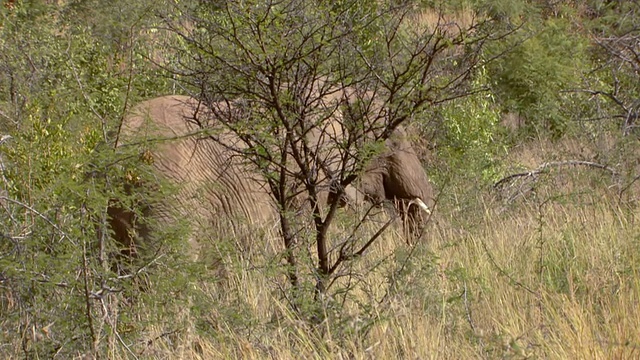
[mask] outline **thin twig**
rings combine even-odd
[[[57,231],[63,235],[63,238],[67,238],[72,244],[77,245],[68,235],[65,231],[64,231],[56,224],[44,215],[32,207],[24,203],[14,199],[4,196],[0,196],[0,200],[7,201],[18,205],[23,207],[44,220],[48,223]]]

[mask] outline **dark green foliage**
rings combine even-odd
[[[564,95],[564,91],[576,89],[580,86],[581,74],[586,70],[587,60],[586,48],[588,40],[567,18],[551,18],[541,19],[535,8],[518,16],[524,20],[513,25],[522,28],[518,36],[493,48],[490,54],[495,54],[506,51],[505,57],[491,63],[488,67],[491,79],[491,86],[505,112],[516,114],[524,119],[529,131],[547,131],[555,136],[560,136],[564,133],[569,122],[574,119],[573,114],[565,112],[569,99]]]
[[[600,1],[592,1],[587,8],[587,13],[591,15],[589,21],[585,21],[585,26],[592,38],[591,51],[593,70],[586,75],[586,91],[582,93],[584,101],[591,105],[591,112],[595,118],[609,122],[622,130],[623,135],[629,135],[637,127],[640,92],[640,88],[637,84],[639,79],[638,48],[640,41],[640,7],[636,2]]]

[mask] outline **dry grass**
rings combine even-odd
[[[377,244],[365,260],[355,265],[360,269],[368,269],[343,306],[347,321],[330,316],[329,321],[314,328],[297,317],[275,286],[281,283],[259,271],[244,269],[235,274],[226,293],[229,297],[217,302],[231,309],[242,296],[242,310],[254,321],[248,329],[219,316],[215,337],[192,330],[175,342],[183,344],[178,348],[158,348],[157,352],[171,358],[243,358],[268,359],[308,358],[327,359],[407,358],[420,359],[506,358],[594,359],[633,358],[640,356],[637,335],[640,331],[640,283],[638,279],[640,246],[634,214],[619,207],[614,199],[604,197],[594,190],[589,201],[554,201],[544,198],[536,203],[518,204],[516,209],[501,212],[490,203],[484,203],[477,214],[460,214],[444,209],[428,235],[411,256],[386,257],[395,250],[405,255],[411,251],[397,236],[392,236]],[[398,267],[406,262],[410,265],[405,273],[397,272]],[[397,276],[398,285],[390,288],[391,274]],[[474,225],[465,228],[466,217],[474,217]],[[366,313],[358,303],[367,303],[370,307]],[[548,199],[556,199],[558,194],[548,192]],[[211,298],[220,298],[213,293],[221,290],[212,289]],[[371,267],[380,260],[382,265]]]
[[[154,325],[142,326],[141,339],[125,348],[116,342],[109,359],[142,358],[192,359],[329,359],[405,358],[410,359],[537,358],[560,359],[631,359],[640,357],[640,240],[635,208],[620,203],[603,181],[594,181],[589,170],[557,171],[541,179],[535,192],[507,206],[493,200],[486,194],[478,194],[476,199],[466,199],[471,205],[461,206],[453,201],[441,203],[438,212],[422,242],[414,248],[408,247],[395,229],[373,247],[364,259],[352,264],[355,276],[343,278],[332,289],[333,301],[326,302],[327,321],[313,326],[293,311],[285,295],[286,279],[279,267],[259,258],[227,260],[238,266],[231,269],[225,285],[213,284],[204,279],[192,286],[200,297],[192,302],[143,303],[138,309],[140,320],[156,318]],[[514,153],[513,161],[533,166],[564,149],[576,148],[574,143],[537,143]],[[345,299],[338,290],[354,283]],[[206,305],[201,311],[194,311],[196,301]],[[160,311],[165,313],[158,321],[154,314]],[[160,299],[170,295],[156,294]],[[341,310],[332,313],[331,306]]]
[[[408,22],[412,28],[418,31],[432,31],[437,28],[445,35],[451,38],[455,38],[475,24],[478,20],[476,15],[471,9],[464,9],[454,12],[449,11],[447,12],[438,11],[433,9],[422,9],[409,17]]]

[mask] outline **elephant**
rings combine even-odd
[[[165,224],[175,223],[176,219],[187,219],[192,226],[189,242],[197,257],[199,242],[209,229],[215,234],[227,234],[241,242],[251,242],[268,232],[277,232],[278,211],[265,179],[253,164],[248,163],[232,149],[241,149],[246,146],[237,135],[227,130],[216,131],[215,141],[201,126],[203,118],[215,120],[214,112],[192,97],[172,95],[148,100],[136,105],[122,123],[117,148],[132,146],[141,147],[156,176],[178,187],[172,198],[146,205],[143,214],[160,220]],[[348,198],[344,202],[360,203],[364,200],[376,204],[389,200],[394,201],[405,219],[415,222],[422,210],[428,210],[433,198],[433,189],[402,127],[398,129],[385,143],[386,150],[366,165],[354,185],[345,189]],[[136,236],[143,241],[154,236],[151,227],[140,222],[137,215],[114,201],[108,210],[113,236],[131,254],[135,254]],[[331,143],[342,133],[329,127],[330,131],[311,132],[312,142],[326,147],[324,151],[332,152]],[[323,197],[329,200],[331,195],[328,190]]]

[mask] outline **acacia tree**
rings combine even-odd
[[[311,237],[317,258],[314,272],[316,294],[324,294],[338,276],[344,263],[363,255],[389,225],[385,224],[372,236],[360,240],[354,233],[339,239],[331,239],[330,231],[335,221],[337,210],[345,193],[399,126],[421,118],[425,109],[477,91],[467,82],[482,63],[481,50],[489,38],[490,19],[476,17],[464,24],[431,10],[433,21],[421,21],[422,10],[410,1],[398,6],[358,0],[334,2],[285,0],[215,3],[203,2],[192,8],[179,10],[185,17],[167,22],[168,26],[182,37],[185,46],[172,70],[181,75],[189,89],[216,113],[216,122],[223,125],[242,140],[241,146],[228,146],[259,168],[278,206],[280,231],[285,247],[289,281],[295,290],[301,287],[297,257],[307,228],[312,227]],[[323,208],[323,194],[328,194],[328,204]]]
[[[636,157],[637,140],[640,114],[640,91],[638,84],[640,68],[640,8],[636,2],[605,2],[595,1],[592,10],[595,16],[591,26],[591,35],[595,46],[593,51],[597,66],[586,77],[584,88],[577,91],[589,97],[585,102],[588,109],[581,122],[588,125],[594,122],[604,124],[604,128],[611,127],[618,129],[621,136],[612,154],[606,155],[619,171],[618,184],[619,199],[634,202],[638,202],[632,195],[632,189],[637,189],[640,174],[637,166]]]
[[[588,114],[592,119],[603,120],[613,120],[615,125],[620,127],[624,136],[628,135],[638,127],[637,123],[640,110],[639,93],[637,85],[640,68],[640,27],[638,23],[640,16],[640,9],[637,4],[625,2],[613,2],[609,3],[595,2],[590,10],[593,14],[594,19],[590,25],[591,35],[594,47],[593,52],[598,65],[587,77],[586,89],[577,90],[585,93],[590,97],[588,102],[593,103],[594,115]]]

